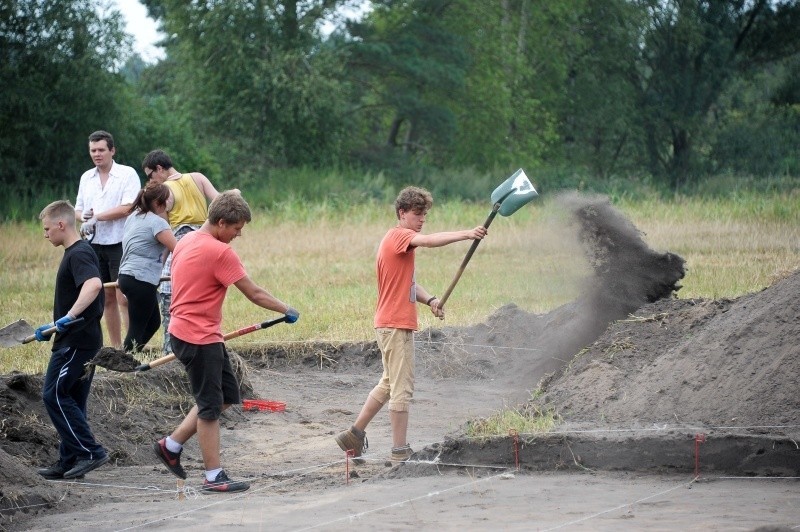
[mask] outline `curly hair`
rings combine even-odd
[[[400,216],[400,210],[407,211],[412,211],[418,214],[428,211],[432,207],[433,201],[431,193],[425,189],[418,187],[410,186],[402,189],[395,201],[395,209],[398,220]]]

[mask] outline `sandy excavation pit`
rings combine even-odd
[[[339,345],[319,344],[240,351],[249,396],[285,401],[287,412],[267,414],[231,410],[223,416],[223,464],[235,475],[254,480],[253,498],[260,483],[276,483],[269,497],[286,497],[287,508],[312,494],[322,500],[348,493],[379,497],[384,484],[398,490],[460,478],[465,471],[456,464],[498,466],[475,477],[505,471],[558,485],[561,477],[535,475],[564,473],[583,486],[600,473],[613,485],[616,474],[659,475],[681,482],[693,479],[697,447],[701,477],[800,477],[800,399],[797,394],[800,371],[800,273],[788,274],[763,291],[732,300],[687,300],[672,298],[685,271],[682,257],[650,250],[631,223],[602,198],[565,197],[594,273],[579,299],[543,315],[530,314],[510,303],[473,327],[430,329],[417,334],[418,391],[409,429],[416,460],[440,462],[385,466],[390,441],[387,416],[380,414],[369,429],[368,463],[355,468],[349,485],[343,484],[343,465],[333,435],[350,424],[380,372],[380,356],[374,342]],[[113,464],[96,471],[86,484],[43,481],[34,469],[57,459],[57,438],[40,402],[41,376],[14,374],[0,377],[0,526],[9,529],[84,528],[119,529],[144,523],[155,514],[181,510],[176,501],[159,493],[131,502],[125,492],[89,487],[90,479],[107,485],[175,487],[175,482],[151,456],[150,443],[168,432],[192,404],[179,363],[173,363],[139,374],[98,370],[90,403],[90,421],[98,439],[111,451]],[[517,474],[512,436],[477,441],[464,436],[464,424],[471,418],[492,415],[505,404],[551,411],[559,421],[554,433],[543,436],[519,435],[517,452],[521,472]],[[472,514],[474,528],[491,528],[490,523],[513,523],[510,511],[485,509],[486,514]],[[273,526],[287,530],[314,525],[309,515],[283,515],[278,507]],[[197,484],[202,467],[197,446],[189,445],[186,453],[187,485]],[[771,524],[800,525],[798,504],[776,512]],[[297,477],[284,472],[322,462],[335,465]],[[796,493],[796,480],[782,480],[793,484],[774,484],[776,502],[786,492]],[[118,523],[94,527],[112,507]],[[633,519],[608,524],[641,527],[648,523]],[[597,499],[614,507],[613,495],[607,490]],[[400,523],[413,528],[419,516],[408,515]],[[166,520],[155,528],[169,529],[179,522]],[[731,515],[744,504],[731,500]],[[541,390],[532,402],[531,390]]]

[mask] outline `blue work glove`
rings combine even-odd
[[[54,325],[53,323],[50,323],[39,326],[34,333],[36,340],[41,342],[49,340],[52,333],[44,334],[45,330],[52,328]]]
[[[287,323],[291,324],[296,322],[299,318],[299,312],[295,309],[291,307],[288,307],[285,313],[286,319],[286,323]]]
[[[62,333],[66,331],[67,328],[76,318],[68,314],[61,318],[56,321],[54,325],[55,325],[58,333]]]

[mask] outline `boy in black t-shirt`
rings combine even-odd
[[[55,327],[56,331],[50,360],[44,381],[42,396],[47,412],[60,437],[59,460],[51,466],[39,469],[38,473],[46,479],[78,478],[104,464],[109,460],[106,450],[96,442],[86,419],[86,407],[94,371],[93,365],[85,377],[85,364],[95,356],[102,344],[101,318],[104,306],[103,286],[100,276],[98,259],[89,244],[80,238],[75,226],[75,210],[67,200],[52,202],[40,214],[45,236],[54,246],[63,246],[65,251],[56,276],[53,314],[54,322],[40,326],[35,332],[36,340],[47,341],[51,335],[47,330]]]

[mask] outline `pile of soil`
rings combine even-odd
[[[646,304],[628,316],[614,322],[595,341],[568,359],[557,360],[546,355],[544,350],[506,354],[494,360],[484,377],[500,380],[510,402],[522,411],[553,416],[558,423],[552,435],[522,435],[517,464],[525,469],[551,471],[561,469],[647,471],[691,474],[702,462],[701,474],[797,477],[800,473],[800,400],[797,393],[800,368],[800,271],[795,271],[764,290],[735,299],[713,300],[684,300],[669,298]],[[553,345],[558,322],[555,316],[570,315],[574,308],[570,305],[546,315],[532,315],[510,305],[501,309],[487,321],[491,325],[475,327],[470,334],[461,333],[465,343],[496,339],[497,330],[530,332],[527,345]],[[422,458],[450,463],[492,463],[514,467],[508,436],[476,441],[461,433],[424,451]]]
[[[647,247],[634,225],[604,198],[570,195],[561,198],[578,224],[578,235],[595,274],[586,280],[583,294],[576,300],[543,315],[528,313],[509,303],[490,316],[484,325],[427,331],[427,337],[469,344],[503,346],[493,360],[480,360],[482,351],[475,350],[473,365],[482,367],[482,375],[501,381],[511,402],[525,402],[535,390],[537,406],[551,410],[566,421],[623,424],[678,423],[705,426],[761,427],[760,431],[784,433],[783,424],[797,434],[800,417],[800,397],[797,393],[800,368],[800,271],[788,274],[764,290],[735,299],[712,300],[675,298],[685,271],[683,258],[671,253],[659,253]]]
[[[96,437],[108,449],[112,464],[123,466],[146,462],[149,445],[156,434],[165,434],[174,427],[193,404],[186,380],[177,366],[157,373],[147,374],[118,374],[100,371],[95,377],[88,405],[88,417]],[[15,519],[51,506],[68,495],[80,498],[81,495],[70,494],[70,487],[47,482],[36,473],[36,469],[54,463],[58,458],[59,439],[42,403],[41,395],[43,376],[14,373],[0,377],[0,480],[0,509],[9,520],[13,517],[15,508],[23,508]]]
[[[540,401],[568,420],[625,424],[678,423],[703,427],[740,427],[761,433],[800,434],[800,396],[797,392],[800,374],[800,272],[795,272],[762,291],[732,300],[665,300],[646,305],[629,318],[617,321],[596,341],[545,383]]]

